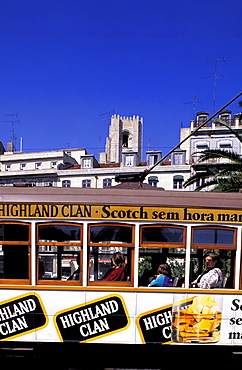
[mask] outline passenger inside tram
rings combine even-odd
[[[111,268],[107,270],[107,271],[102,279],[102,281],[123,281],[127,280],[127,274],[124,254],[120,252],[115,252],[117,253],[114,253],[111,259]]]
[[[206,268],[191,284],[191,287],[201,288],[204,289],[219,288],[223,287],[223,277],[222,272],[221,270],[223,265],[218,254],[210,252],[204,256],[204,260]]]
[[[166,263],[164,264],[160,264],[157,270],[157,275],[154,276],[149,279],[150,281],[149,287],[171,287],[173,284],[171,275],[171,271],[170,266]]]

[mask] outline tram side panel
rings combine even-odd
[[[52,292],[44,291],[40,293],[48,316],[48,326],[36,331],[36,341],[55,341],[88,343],[109,343],[180,344],[242,345],[242,296],[238,294],[229,294],[212,290],[200,292],[195,290],[191,292],[174,293],[171,291],[147,292],[122,292],[98,291],[84,291],[66,292],[63,299],[63,292]]]
[[[155,290],[131,291],[111,291],[85,290],[67,291],[41,290],[36,291],[28,290],[9,290],[1,289],[0,318],[0,341],[31,342],[65,342],[96,343],[153,344],[177,344],[184,345],[199,344],[222,345],[242,345],[242,295],[213,290],[203,291],[198,290],[179,292],[174,292],[170,289],[155,292]]]
[[[119,293],[107,291],[64,291],[55,292],[46,290],[41,292],[41,296],[46,308],[49,323],[48,326],[41,331],[36,331],[36,338],[38,342],[45,341],[77,342],[84,343],[88,342],[121,343],[135,343],[135,335],[136,331],[135,324],[136,295],[133,293]]]

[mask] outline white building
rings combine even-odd
[[[117,115],[112,115],[109,130],[109,135],[106,140],[105,152],[99,154],[99,162],[92,154],[88,154],[85,149],[70,149],[54,151],[29,153],[9,151],[4,151],[3,147],[0,147],[0,185],[24,185],[47,186],[70,187],[83,187],[102,188],[117,185],[115,178],[119,174],[139,173],[143,171],[148,167],[154,164],[161,158],[162,154],[160,151],[148,151],[146,154],[146,161],[142,162],[141,156],[142,152],[143,120],[140,116],[124,117]],[[190,166],[185,163],[185,152],[182,150],[174,152],[170,160],[163,162],[155,168],[147,177],[144,182],[149,183],[154,186],[166,189],[178,189],[182,190],[182,184],[190,176]],[[8,148],[12,150],[11,144]]]
[[[70,149],[54,151],[30,153],[7,151],[0,144],[0,185],[24,185],[70,187],[82,187],[103,188],[116,185],[115,177],[122,174],[140,173],[156,163],[162,156],[161,151],[146,151],[145,163],[141,160],[143,129],[143,119],[138,116],[128,117],[112,115],[109,130],[109,135],[106,140],[105,152],[99,154],[99,162],[92,154],[88,154],[85,149]],[[181,145],[180,149],[176,149],[169,158],[158,165],[149,173],[144,182],[168,190],[183,190],[183,182],[187,180],[193,171],[199,170],[198,159],[193,153],[208,148],[230,148],[241,154],[241,143],[227,128],[217,123],[209,123],[194,135]],[[191,121],[190,128],[181,128],[180,135],[181,141],[209,117],[207,112],[199,112],[195,121]],[[242,133],[242,122],[239,114],[232,117],[230,111],[226,111],[220,114],[219,118],[226,122],[232,127]],[[192,188],[184,190],[195,190]]]
[[[206,166],[216,166],[223,165],[228,161],[225,159],[215,159],[205,162],[199,163],[199,153],[207,149],[224,149],[233,151],[241,155],[242,153],[242,144],[234,134],[224,125],[214,121],[210,121],[186,141],[181,145],[181,149],[183,149],[186,154],[186,161],[191,167],[191,174],[199,171],[203,171]],[[233,116],[231,111],[225,110],[218,115],[218,119],[225,123],[235,131],[240,134],[242,134],[242,114],[238,113]],[[190,128],[181,128],[181,134],[180,139],[181,141],[206,121],[209,117],[209,113],[204,111],[197,113],[195,121],[191,121]],[[190,190],[194,190],[195,187],[201,185],[198,183],[195,185],[191,186]]]

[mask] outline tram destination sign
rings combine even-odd
[[[61,340],[64,341],[69,341],[86,342],[118,332],[126,329],[130,324],[129,318],[125,304],[121,296],[117,295],[112,295],[92,301],[57,313],[54,320],[57,331]]]
[[[66,203],[60,203],[56,204],[50,203],[0,203],[0,217],[5,218],[32,219],[30,218],[41,219],[89,219],[114,220],[128,220],[132,221],[141,220],[155,221],[192,222],[242,223],[242,209],[236,209],[202,208],[196,207],[179,207],[165,206],[129,205],[101,204]]]

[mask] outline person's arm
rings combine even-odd
[[[150,287],[154,286],[161,287],[163,286],[165,276],[163,275],[161,275],[159,276],[148,285]]]

